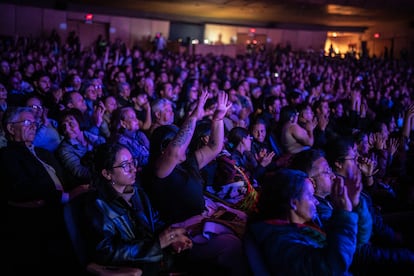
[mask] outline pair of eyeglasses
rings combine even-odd
[[[43,107],[39,105],[30,105],[32,106],[28,106],[31,108],[37,110],[43,110]]]
[[[112,168],[121,168],[127,173],[131,172],[132,170],[138,166],[138,161],[137,159],[133,159],[133,160],[128,162],[124,162],[117,166],[113,166]]]
[[[102,85],[95,85],[94,88],[97,89],[101,89],[102,87]]]
[[[21,124],[26,127],[30,126],[34,125],[32,126],[38,127],[38,123],[35,121],[25,120],[21,120],[23,121],[11,122],[9,123],[12,124]]]

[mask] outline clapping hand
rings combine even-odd
[[[105,106],[102,101],[99,101],[97,106],[95,107],[94,111],[93,116],[96,126],[100,127],[103,121],[103,117],[106,109]]]
[[[268,153],[266,149],[261,149],[259,153],[255,154],[255,157],[258,162],[259,162],[262,167],[266,167],[270,164],[272,160],[275,155],[276,154],[272,151]]]
[[[358,168],[358,167],[354,166],[349,176],[344,180],[344,184],[347,188],[348,196],[350,200],[352,203],[353,208],[357,207],[359,203],[360,198],[360,194],[362,190],[363,186],[361,178],[361,172]]]
[[[331,194],[332,202],[335,207],[335,208],[342,209],[348,211],[352,211],[352,203],[349,197],[347,187],[344,183],[344,181],[342,177],[336,177],[333,182],[332,185]]]

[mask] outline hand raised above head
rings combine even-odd
[[[204,107],[206,102],[208,98],[208,94],[209,94],[207,90],[202,90],[198,98],[197,105],[196,107],[190,115],[190,117],[194,117],[198,120],[202,119],[204,115]]]
[[[222,120],[225,116],[232,105],[232,103],[228,100],[228,96],[226,92],[222,91],[221,90],[218,94],[217,101],[217,106],[215,111],[213,120]]]

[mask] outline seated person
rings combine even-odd
[[[1,194],[1,202],[6,215],[6,220],[4,224],[4,231],[7,238],[5,251],[7,252],[6,257],[7,270],[15,275],[27,275],[32,273],[42,275],[49,273],[55,275],[61,273],[63,269],[75,273],[72,269],[76,263],[65,227],[63,216],[63,204],[89,187],[80,186],[68,193],[67,186],[63,180],[62,169],[52,153],[44,149],[35,147],[33,143],[35,137],[37,124],[31,108],[22,107],[8,109],[3,119],[5,129],[9,145],[0,149],[0,173],[2,177]]]
[[[260,186],[260,181],[266,172],[266,168],[270,165],[272,160],[275,155],[274,151],[266,152],[263,151],[254,155],[252,152],[252,137],[247,129],[242,127],[234,127],[227,136],[227,142],[226,146],[230,153],[232,157],[236,162],[236,165],[243,169],[251,178],[253,182],[253,186]]]
[[[92,167],[94,172],[92,181],[96,194],[95,200],[87,205],[87,216],[90,220],[92,228],[93,244],[92,260],[102,265],[115,266],[121,264],[125,266],[138,267],[143,270],[143,275],[156,275],[163,270],[168,270],[170,267],[165,267],[166,259],[172,252],[179,253],[192,247],[192,241],[185,235],[186,230],[182,228],[174,228],[168,227],[160,220],[157,212],[153,209],[152,205],[143,189],[136,181],[136,161],[127,148],[118,144],[101,144],[95,149]]]
[[[250,179],[242,169],[236,165],[236,161],[232,158],[230,153],[224,149],[218,154],[218,156],[201,169],[200,173],[204,181],[205,185],[204,184],[205,191],[223,200],[228,204],[233,207],[246,212],[253,210],[257,199],[257,192],[253,186]],[[190,152],[194,152],[199,149],[208,144],[211,132],[211,120],[207,119],[202,120],[197,122],[197,125],[189,147]]]
[[[301,151],[309,148],[313,146],[314,140],[313,131],[316,126],[316,121],[310,121],[305,124],[305,128],[301,126],[298,122],[299,116],[297,109],[291,106],[285,106],[281,108],[280,122],[281,130],[280,137],[281,145],[284,152],[292,154],[295,154]]]
[[[78,109],[68,109],[63,112],[60,121],[60,130],[64,138],[56,151],[58,159],[65,170],[65,176],[68,182],[74,187],[81,184],[89,184],[91,179],[91,172],[88,166],[88,162],[84,160],[88,157],[87,153],[91,152],[95,146],[103,143],[106,141],[104,137],[95,135],[86,130],[81,129],[82,121],[82,116]]]
[[[48,109],[43,106],[41,99],[37,96],[30,96],[26,102],[26,106],[33,109],[33,113],[38,124],[35,139],[33,143],[36,147],[40,147],[48,150],[52,152],[56,150],[60,143],[62,139],[58,131],[58,125],[57,121],[52,119],[48,118]]]
[[[264,157],[266,153],[275,152],[274,156],[270,165],[266,167],[266,170],[271,172],[277,168],[287,166],[290,160],[291,155],[283,153],[279,143],[276,138],[272,133],[268,133],[268,125],[264,118],[258,117],[254,119],[250,125],[250,132],[253,138],[251,150],[254,155],[259,157],[258,162]]]
[[[138,171],[148,164],[149,152],[149,141],[146,135],[139,128],[139,124],[134,109],[131,107],[121,107],[114,111],[111,122],[111,133],[113,141],[121,144],[128,148],[132,155],[134,159],[136,159],[138,163]]]
[[[154,130],[150,140],[150,161],[145,174],[147,186],[145,187],[154,203],[154,207],[160,211],[161,217],[169,223],[186,226],[188,231],[192,233],[193,247],[188,253],[187,258],[189,263],[200,262],[202,269],[217,267],[218,271],[224,272],[228,275],[246,275],[247,271],[244,261],[241,239],[233,229],[220,224],[220,230],[207,227],[210,223],[203,223],[218,214],[219,206],[204,196],[203,178],[201,177],[200,170],[212,161],[223,148],[224,132],[223,119],[230,105],[227,101],[227,94],[219,93],[217,107],[211,125],[211,135],[207,144],[193,152],[187,151],[196,126],[196,122],[204,116],[203,108],[208,96],[208,91],[203,91],[199,97],[196,109],[188,116],[179,129],[173,125],[160,126]],[[237,218],[243,219],[243,212],[232,210]],[[240,225],[244,226],[243,220]]]
[[[159,98],[151,102],[152,122],[151,126],[147,131],[147,136],[150,137],[155,129],[160,126],[165,125],[169,125],[174,123],[175,115],[174,116],[173,104],[174,103],[169,100],[164,98]]]
[[[355,253],[351,270],[356,275],[376,275],[386,271],[390,274],[396,273],[399,274],[404,272],[414,264],[413,254],[410,250],[402,248],[388,248],[377,245],[371,238],[373,226],[373,220],[369,208],[369,202],[364,194],[361,194],[363,185],[361,179],[361,174],[358,167],[354,164],[345,162],[344,166],[347,172],[345,177],[335,176],[325,157],[324,152],[314,149],[310,149],[297,154],[292,162],[292,166],[306,172],[313,179],[315,186],[315,196],[319,202],[317,206],[318,214],[320,219],[319,224],[323,229],[329,227],[328,223],[333,211],[330,196],[333,182],[342,180],[348,189],[348,194],[352,202],[353,210],[359,215],[357,242],[357,249]]]
[[[262,185],[262,190],[257,206],[257,213],[249,217],[246,236],[255,243],[261,255],[268,270],[271,275],[346,275],[349,270],[356,247],[358,215],[352,211],[352,204],[348,196],[347,189],[340,181],[333,186],[332,193],[334,211],[330,222],[332,227],[325,232],[312,222],[317,213],[316,208],[318,202],[314,195],[314,188],[312,182],[304,172],[290,169],[280,169],[272,176],[267,178]]]

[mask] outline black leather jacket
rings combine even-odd
[[[158,233],[165,226],[158,218],[157,214],[152,208],[148,198],[144,191],[139,186],[134,186],[134,194],[131,199],[132,207],[121,197],[109,188],[99,191],[97,197],[88,209],[88,215],[93,224],[95,251],[93,254],[94,261],[106,265],[125,265],[139,267],[145,272],[149,270],[153,272],[159,269],[159,264],[163,257],[163,251],[160,246]]]

